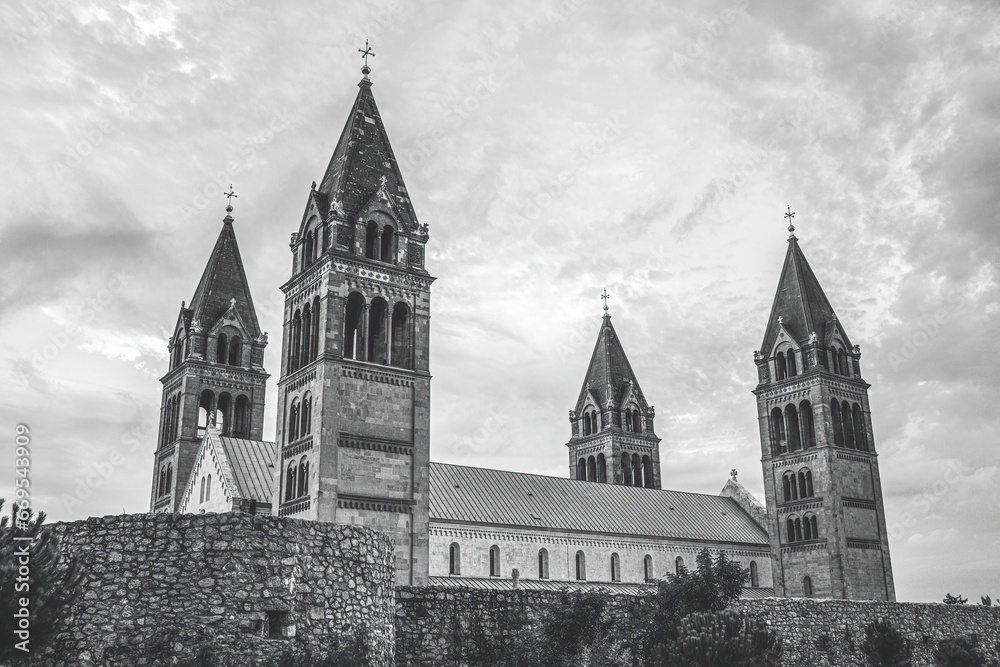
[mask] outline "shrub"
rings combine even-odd
[[[966,604],[968,600],[960,595],[954,596],[949,593],[945,597],[942,603],[952,605],[957,604],[962,605]]]
[[[30,601],[30,651],[35,652],[50,639],[58,621],[67,613],[68,608],[80,595],[85,577],[75,557],[65,557],[51,528],[42,526],[46,515],[42,511],[35,516],[29,509],[27,521],[16,521],[16,508],[12,507],[11,515],[0,518],[0,636],[0,660],[24,653],[14,646],[21,640],[14,634],[17,620],[14,614],[21,609],[20,598],[27,597]],[[18,581],[21,552],[27,544],[29,571],[27,581]],[[0,498],[0,512],[5,501]],[[15,536],[31,540],[15,540]]]
[[[988,663],[971,637],[963,636],[957,636],[943,639],[938,642],[933,655],[934,663],[939,667],[982,667]]]
[[[669,653],[660,656],[665,663],[674,667],[768,667],[778,665],[782,654],[781,642],[774,633],[769,631],[763,621],[751,619],[738,612],[726,611],[691,615],[682,620],[678,638]]]
[[[861,646],[861,650],[872,667],[910,667],[912,650],[907,639],[888,621],[878,620],[869,624],[865,630],[865,639]]]

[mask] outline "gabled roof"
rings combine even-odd
[[[602,410],[607,407],[609,395],[614,408],[619,408],[622,399],[631,386],[640,402],[643,410],[648,409],[644,397],[621,344],[612,324],[610,315],[605,314],[598,337],[578,400],[576,409],[578,413],[582,410],[587,398],[588,389],[595,399],[599,401]]]
[[[230,474],[236,486],[239,497],[256,500],[263,503],[270,503],[274,486],[274,464],[277,450],[276,443],[224,436],[219,436],[220,442],[230,466]]]
[[[232,298],[236,300],[236,308],[243,322],[248,329],[247,334],[254,339],[260,335],[260,329],[236,239],[231,216],[227,215],[223,222],[223,227],[190,304],[193,318],[206,330],[212,327],[230,308]]]
[[[618,582],[584,581],[549,579],[532,579],[522,576],[519,580],[518,588],[526,590],[540,590],[573,592],[586,591],[602,591],[618,595],[639,595],[645,593],[653,593],[656,589],[655,583],[646,584]],[[428,586],[447,588],[460,588],[484,590],[513,591],[511,579],[494,577],[487,578],[456,576],[430,576]],[[753,588],[745,585],[740,596],[741,599],[761,599],[775,596],[772,588]]]
[[[770,548],[766,532],[731,498],[658,489],[642,488],[431,462],[430,467],[430,520],[435,521],[520,527],[532,530],[564,531],[737,544],[765,549]]]
[[[358,85],[360,89],[327,169],[318,188],[317,201],[326,206],[338,203],[348,220],[352,221],[383,183],[394,202],[407,229],[415,230],[417,220],[371,90],[372,83],[366,76]]]
[[[789,244],[760,351],[763,355],[769,355],[782,324],[799,344],[805,343],[814,331],[820,341],[827,342],[838,327],[846,339],[846,333],[838,325],[834,311],[824,292],[798,244],[796,237],[792,235],[789,239]],[[850,345],[849,341],[845,340],[845,344]]]

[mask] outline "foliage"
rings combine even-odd
[[[906,638],[887,620],[878,620],[869,624],[865,630],[865,639],[861,646],[861,650],[872,667],[910,667],[912,650]]]
[[[938,642],[933,654],[934,663],[939,667],[982,667],[988,663],[974,640],[967,636],[956,636],[943,639]]]
[[[692,614],[682,619],[678,637],[670,651],[659,656],[664,663],[673,667],[771,667],[779,664],[782,652],[781,642],[774,633],[770,632],[763,621],[751,619],[740,613],[731,611]]]
[[[982,606],[991,607],[992,605],[992,601],[991,597],[989,595],[985,596],[981,596],[981,604]]]
[[[966,604],[968,600],[960,595],[958,596],[952,596],[949,592],[943,600],[944,604],[948,604],[952,605],[957,604]]]
[[[0,518],[0,636],[0,660],[23,653],[14,646],[20,639],[14,634],[18,619],[13,615],[21,608],[20,599],[26,597],[30,600],[30,649],[35,652],[50,638],[58,622],[67,612],[69,606],[80,596],[85,577],[76,557],[64,557],[52,529],[43,525],[46,515],[39,511],[36,517],[30,510],[18,522],[16,506],[12,506],[11,515]],[[18,582],[21,554],[27,544],[29,574],[26,581],[22,578]],[[5,501],[0,498],[0,513]],[[14,538],[31,538],[26,541]]]

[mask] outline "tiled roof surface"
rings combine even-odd
[[[734,501],[725,497],[647,488],[633,487],[431,462],[430,520],[511,526],[532,529],[542,529],[744,544],[769,549],[767,533]]]
[[[232,476],[238,487],[239,495],[244,498],[255,499],[259,502],[270,503],[273,491],[274,477],[273,465],[277,450],[276,443],[221,436],[220,440],[231,469]]]
[[[191,315],[207,331],[230,309],[230,299],[236,299],[236,308],[251,337],[256,338],[261,334],[231,219],[228,215],[190,304]]]
[[[654,586],[634,583],[565,581],[555,580],[520,579],[518,584],[519,588],[527,590],[572,591],[607,591],[611,593],[633,595],[654,590]],[[428,585],[455,588],[466,588],[482,590],[512,590],[513,584],[511,579],[495,578],[483,578],[452,576],[430,576]],[[741,595],[741,599],[760,599],[773,597],[774,593],[772,588],[755,588],[745,587]]]
[[[576,408],[578,412],[583,409],[588,389],[599,403],[602,410],[606,408],[610,392],[610,397],[614,407],[620,407],[621,400],[631,383],[641,397],[642,392],[609,316],[605,315],[581,391]]]

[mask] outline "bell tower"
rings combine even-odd
[[[163,386],[159,435],[154,464],[150,509],[154,512],[176,512],[208,424],[214,424],[222,435],[258,440],[262,439],[266,380],[269,376],[262,366],[267,337],[260,329],[236,239],[230,205],[221,231],[189,307],[182,303],[169,345],[169,371],[160,379]]]
[[[895,600],[879,471],[871,423],[867,384],[861,375],[859,346],[853,345],[806,260],[790,224],[787,253],[760,350],[754,353],[759,382],[755,390],[762,450],[762,462],[776,596],[852,599]]]
[[[570,478],[574,479],[661,489],[658,437],[654,433],[654,408],[647,403],[611,321],[607,304],[592,357],[575,409],[570,411],[571,438],[568,444]]]
[[[370,69],[365,65],[358,93],[331,160],[318,186],[314,181],[298,230],[291,237],[292,272],[282,289],[285,295],[281,372],[276,437],[281,456],[273,506],[277,515],[368,526],[391,535],[395,541],[397,582],[402,585],[425,584],[428,570],[429,454],[429,335],[431,278],[424,266],[427,226],[418,222],[371,90]]]

